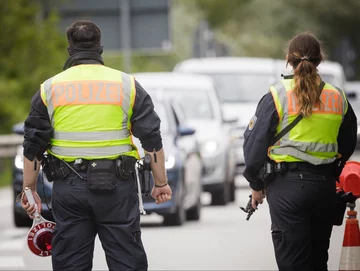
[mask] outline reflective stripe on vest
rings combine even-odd
[[[122,72],[111,69],[101,65],[80,65],[71,68],[45,81],[41,87],[41,97],[48,110],[49,117],[54,128],[54,132],[49,152],[62,159],[71,160],[78,158],[94,159],[99,158],[114,158],[122,154],[138,157],[137,149],[132,142],[130,130],[130,121],[135,95],[135,83],[134,78]],[[88,118],[89,114],[94,115],[92,118]]]
[[[128,130],[119,130],[115,131],[111,131],[91,132],[61,132],[55,131],[53,137],[53,139],[58,140],[62,140],[75,141],[81,139],[81,141],[89,141],[110,140],[117,140],[125,138],[126,138],[131,135],[130,134]]]
[[[337,142],[323,143],[306,140],[301,140],[300,132],[293,137],[293,134],[299,131],[299,124],[305,120],[301,120],[292,130],[285,135],[273,146],[269,148],[269,156],[272,160],[289,162],[296,161],[305,161],[315,165],[332,163],[336,158],[338,147]],[[292,90],[294,80],[283,80],[278,82],[270,88],[276,107],[279,117],[279,124],[277,128],[277,134],[296,118],[299,108],[297,107],[295,94]],[[347,110],[347,102],[342,91],[327,84],[322,93],[321,99],[323,100],[324,104],[322,108],[313,108],[313,114],[326,114],[333,118],[335,123],[337,118],[340,124]],[[341,114],[341,117],[335,117]],[[296,138],[300,140],[295,140]]]
[[[60,156],[75,157],[106,157],[119,154],[124,153],[131,151],[131,147],[128,145],[121,145],[119,146],[110,146],[104,147],[98,148],[100,147],[88,148],[80,148],[64,147],[52,146],[51,151],[52,153]]]

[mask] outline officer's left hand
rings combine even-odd
[[[263,190],[258,191],[252,190],[252,207],[255,209],[257,209],[257,205],[263,203],[263,199],[265,198],[265,194]]]

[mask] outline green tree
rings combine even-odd
[[[216,31],[217,35],[230,46],[234,55],[243,56],[284,57],[284,51],[288,40],[298,33],[304,31],[311,31],[323,41],[327,53],[330,59],[334,59],[334,52],[344,38],[348,38],[354,47],[358,56],[356,61],[358,73],[356,78],[360,79],[360,39],[358,33],[358,29],[360,25],[360,17],[357,13],[360,8],[360,0],[348,0],[344,1],[332,0],[278,0],[274,1],[262,0],[195,0],[197,8],[210,23]]]
[[[66,58],[66,43],[65,36],[59,33],[57,27],[57,18],[56,14],[51,14],[46,18],[41,18],[42,12],[37,2],[28,0],[18,0],[14,1],[0,0],[0,19],[1,31],[0,50],[2,53],[0,60],[0,93],[1,97],[0,116],[0,133],[10,133],[12,125],[16,122],[23,121],[29,111],[31,98],[39,88],[41,83],[55,73],[61,71],[62,66]]]

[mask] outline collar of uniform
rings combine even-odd
[[[104,65],[104,62],[102,56],[98,52],[92,51],[80,51],[71,55],[65,63],[63,69],[64,70],[65,70],[73,66],[83,64],[100,64]]]
[[[285,75],[283,74],[280,75],[285,79],[293,79],[294,75],[292,74],[287,74]]]

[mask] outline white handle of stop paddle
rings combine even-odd
[[[142,198],[141,184],[140,186],[139,174],[137,166],[135,164],[135,169],[136,177],[138,192],[139,206],[139,210],[141,214],[146,215],[146,210],[145,212]]]
[[[36,218],[39,218],[40,216],[39,212],[38,214],[38,209],[34,198],[31,189],[27,188],[26,187],[24,191],[28,201],[30,205],[34,204],[35,206],[35,213],[32,215]]]

